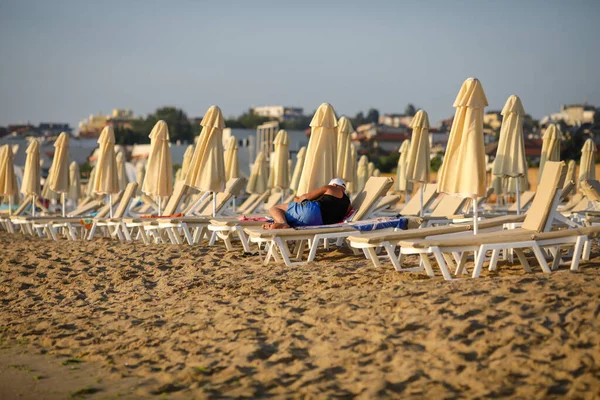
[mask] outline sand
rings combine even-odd
[[[584,262],[576,273],[563,269],[550,275],[542,273],[532,257],[534,273],[526,274],[519,265],[500,264],[498,272],[484,272],[481,278],[449,282],[412,273],[396,273],[389,265],[376,270],[367,261],[342,250],[319,254],[319,262],[290,269],[280,264],[261,266],[258,257],[216,248],[165,245],[121,244],[103,239],[85,243],[50,240],[0,233],[0,398],[134,398],[155,397],[178,398],[266,397],[283,398],[374,398],[378,397],[409,398],[503,397],[516,398],[597,398],[600,394],[600,250],[594,247],[592,262]]]

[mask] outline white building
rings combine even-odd
[[[293,120],[297,118],[303,117],[303,108],[295,107],[289,107],[277,105],[278,106],[270,106],[256,107],[251,110],[256,115],[264,117],[272,118],[276,119],[281,122],[284,121]]]

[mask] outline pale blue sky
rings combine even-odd
[[[142,116],[165,104],[181,107],[191,116],[201,116],[212,103],[220,106],[226,116],[237,115],[253,105],[281,104],[304,107],[307,114],[324,102],[333,104],[338,114],[352,115],[373,106],[383,112],[402,112],[409,101],[429,112],[432,124],[453,114],[452,102],[463,80],[473,75],[481,80],[492,109],[500,109],[510,94],[520,95],[526,110],[536,118],[558,110],[562,103],[579,103],[585,101],[600,106],[600,1],[352,1],[123,1],[0,0],[0,125],[22,121],[64,121],[74,124],[91,113],[110,111],[114,107],[131,109]]]

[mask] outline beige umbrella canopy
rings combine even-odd
[[[128,183],[128,178],[126,172],[125,162],[124,158],[124,154],[123,152],[119,152],[116,157],[118,182],[119,190],[120,191],[124,191]]]
[[[379,169],[376,169],[373,171],[373,175],[371,176],[376,177],[380,177],[381,175],[381,173]]]
[[[66,193],[69,189],[69,165],[70,161],[69,150],[69,135],[63,131],[59,136],[54,144],[55,151],[51,167],[50,168],[49,175],[46,183],[49,185],[51,190],[57,193]]]
[[[94,191],[94,183],[96,171],[96,167],[93,167],[90,172],[87,185],[86,188],[86,196],[90,197],[94,196],[95,192]]]
[[[335,178],[337,165],[337,138],[336,133],[337,121],[333,107],[329,104],[323,103],[317,110],[310,124],[311,128],[311,134],[307,150],[305,162],[297,192],[300,196],[327,184],[331,179]]]
[[[412,183],[406,179],[407,163],[409,154],[409,150],[411,146],[411,142],[407,139],[408,140],[404,140],[399,150],[400,156],[398,162],[396,171],[395,188],[397,192],[412,192]]]
[[[347,184],[347,190],[349,194],[353,194],[357,193],[358,180],[357,171],[357,151],[354,145],[352,143],[350,147],[351,155],[351,164],[352,168],[351,179]]]
[[[588,138],[584,144],[582,148],[582,153],[580,161],[580,168],[579,173],[578,182],[585,180],[596,180],[595,171],[595,154],[597,150],[596,146],[593,139]]]
[[[225,127],[221,109],[215,106],[211,106],[206,113],[200,124],[203,128],[194,151],[186,179],[187,184],[196,188],[201,191],[209,191],[215,193],[224,189],[226,176],[225,172],[224,153],[222,138],[222,132]]]
[[[8,199],[9,207],[9,216],[12,212],[12,202],[13,198],[18,192],[16,178],[14,171],[14,162],[12,149],[10,145],[3,145],[0,154],[0,195]]]
[[[240,177],[240,173],[238,159],[238,145],[237,140],[234,136],[230,136],[226,141],[224,157],[226,177],[226,181]]]
[[[543,140],[539,166],[538,180],[538,184],[540,182],[544,166],[547,161],[560,161],[560,131],[556,125],[550,124],[546,129],[542,139]]]
[[[373,162],[369,162],[368,165],[368,173],[367,171],[368,177],[374,176],[373,175],[375,169],[375,166]]]
[[[21,187],[21,193],[25,196],[30,196],[39,197],[41,193],[40,182],[41,177],[40,168],[40,146],[38,140],[32,140],[29,145],[26,151],[26,158]]]
[[[370,176],[369,173],[369,162],[367,156],[362,155],[359,160],[357,170],[357,183],[356,192],[359,193],[364,189],[365,185]]]
[[[268,188],[268,164],[264,155],[261,151],[257,156],[254,162],[246,188],[246,192],[250,193],[261,194],[265,192]]]
[[[160,120],[155,125],[149,135],[151,142],[151,146],[146,169],[142,190],[146,194],[156,197],[158,201],[159,215],[161,214],[161,202],[163,197],[170,196],[173,192],[173,171],[171,154],[169,144],[169,134],[168,127],[165,121]]]
[[[112,217],[112,194],[119,192],[118,177],[115,149],[115,140],[113,128],[108,126],[103,129],[98,140],[99,148],[98,159],[95,168],[95,176],[93,182],[93,191],[97,194],[109,196],[109,209],[111,219]]]
[[[74,160],[69,167],[69,190],[67,195],[68,199],[77,202],[81,196],[80,173],[79,165]]]
[[[351,181],[354,167],[352,164],[351,141],[351,135],[354,130],[349,119],[346,117],[342,117],[338,120],[337,133],[337,176],[347,182]]]
[[[445,157],[439,173],[438,186],[438,191],[465,197],[476,198],[485,195],[486,166],[483,133],[483,114],[488,102],[479,79],[469,78],[463,84],[453,105],[456,109],[450,133]],[[474,207],[474,233],[477,233],[477,207]]]
[[[290,187],[293,190],[297,193],[297,191],[304,164],[306,153],[306,147],[302,147],[298,152],[296,158],[296,162],[292,176]]]
[[[275,138],[274,143],[275,151],[274,151],[272,167],[270,173],[270,186],[275,188],[284,189],[289,188],[289,175],[288,171],[289,149],[289,136],[285,130],[280,130]]]
[[[411,121],[412,135],[408,155],[406,158],[406,180],[413,182],[420,182],[420,214],[422,217],[424,213],[423,204],[423,198],[424,186],[430,179],[430,161],[429,122],[428,115],[424,110],[419,110],[415,115]]]
[[[525,153],[525,148],[523,134],[523,117],[525,113],[522,103],[519,97],[515,95],[511,95],[508,99],[501,113],[503,119],[500,131],[500,136],[493,171],[493,175],[513,178],[526,176],[527,172],[527,163]],[[520,214],[520,179],[514,179],[517,205],[517,214]]]
[[[428,115],[424,110],[419,110],[412,119],[410,125],[412,129],[412,136],[410,141],[410,145],[408,153],[406,171],[406,179],[409,181],[423,182],[427,183],[430,179],[430,150],[429,131],[430,127],[429,122]]]

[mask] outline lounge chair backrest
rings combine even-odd
[[[99,208],[101,206],[101,202],[98,200],[92,200],[87,203],[77,208],[71,212],[67,214],[67,216],[72,217],[76,217],[84,215]]]
[[[226,205],[228,201],[232,199],[232,197],[239,195],[244,186],[245,182],[245,178],[233,178],[227,182],[225,190],[222,192],[217,193],[216,200],[216,212],[219,213],[222,208]],[[212,200],[212,195],[207,198],[210,200],[202,210],[200,213],[201,216],[212,216],[213,209]]]
[[[568,196],[572,193],[576,186],[574,182],[575,181],[569,180],[570,181],[566,182],[561,192],[561,202],[566,201]]]
[[[417,191],[405,206],[401,209],[401,214],[405,216],[418,216],[421,208],[420,203],[420,195]],[[430,204],[434,201],[437,195],[437,184],[426,184],[424,191],[423,198],[423,204],[424,210],[428,208]]]
[[[166,216],[175,214],[183,198],[187,193],[189,191],[190,187],[182,181],[178,181],[174,186],[173,193],[170,197],[165,207],[162,211],[162,215],[166,215]]]
[[[22,214],[25,210],[28,205],[32,202],[32,197],[31,195],[27,195],[17,210],[14,210],[16,211],[11,214],[14,216],[18,216]]]
[[[592,201],[600,201],[600,182],[597,180],[582,180],[580,186],[581,190],[588,199]]]
[[[136,193],[138,185],[137,182],[131,182],[127,184],[127,185],[121,200],[113,216],[115,218],[122,218],[125,214],[128,209],[131,202]]]
[[[465,204],[468,198],[449,195],[447,194],[442,194],[443,198],[442,199],[436,208],[432,211],[431,216],[434,217],[446,217],[458,214]]]
[[[377,203],[387,192],[393,184],[393,179],[386,177],[370,177],[366,183],[364,188],[357,196],[352,203],[352,208],[356,210],[356,211],[350,221],[358,221],[367,217],[372,210],[376,207]]]
[[[151,197],[144,193],[142,193],[141,198],[143,202],[155,209],[158,210],[158,206],[157,204]]]
[[[388,192],[381,200],[376,206],[376,210],[383,210],[389,207],[394,205],[400,200],[400,196],[395,194],[390,194],[390,192]]]
[[[282,193],[277,191],[272,190],[271,193],[265,203],[263,207],[265,210],[269,210],[272,207],[276,205],[280,202],[282,197]]]
[[[565,162],[553,162],[547,161],[544,167],[541,179],[537,189],[536,195],[526,215],[522,228],[538,232],[542,232],[549,226],[548,222],[552,223],[550,216],[554,211],[560,196],[560,192],[563,186],[566,173]]]
[[[525,191],[520,194],[520,205],[521,209],[525,208],[528,205],[533,201],[536,195],[536,192],[532,191]],[[515,201],[508,209],[508,211],[513,212],[517,212],[517,204]]]
[[[243,203],[238,206],[238,212],[243,213],[245,212],[247,208],[253,204],[255,202],[256,202],[259,197],[259,195],[254,193],[249,195]]]
[[[264,204],[266,200],[269,196],[270,195],[270,191],[268,190],[263,193],[257,196],[259,197],[243,211],[244,212],[240,211],[238,212],[245,214],[250,214],[254,212],[260,205]]]

